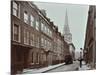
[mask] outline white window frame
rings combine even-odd
[[[52,38],[52,31],[50,29],[50,35]]]
[[[31,23],[30,23],[33,28],[34,26],[34,18],[31,14],[30,19]]]
[[[36,21],[36,30],[40,31],[39,30],[39,21]]]
[[[36,45],[34,43],[34,34],[32,32],[30,35],[31,40],[30,38],[30,45],[32,46]]]
[[[47,34],[49,35],[49,27],[47,30]]]
[[[38,35],[36,38],[36,47],[39,48],[39,43],[40,41]]]
[[[44,31],[44,25],[45,24],[41,23],[41,31]]]
[[[44,47],[44,38],[41,37],[41,46]]]
[[[46,25],[46,29],[45,32],[48,36],[48,27]]]
[[[24,22],[28,24],[29,20],[29,17],[27,12],[25,10],[24,15]]]
[[[46,45],[47,40],[45,38],[44,44],[45,50],[46,48],[46,47],[47,43]]]

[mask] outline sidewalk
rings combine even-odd
[[[91,69],[88,65],[87,66],[83,60],[82,65],[81,69],[79,66],[78,70],[79,68],[79,71],[86,70],[90,70]]]
[[[27,74],[40,73],[44,73],[45,72],[53,69],[61,66],[65,64],[66,63],[63,63],[55,65],[42,68],[38,69],[24,69],[23,73],[21,74]]]
[[[86,65],[82,65],[81,69],[79,66],[79,69],[80,71],[85,70],[91,70],[89,69],[91,68]]]

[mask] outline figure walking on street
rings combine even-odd
[[[82,49],[81,47],[80,56],[80,60],[79,58],[80,64],[80,69],[82,66]]]
[[[80,69],[82,66],[82,58],[80,58],[79,62],[80,60]]]

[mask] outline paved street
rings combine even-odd
[[[77,69],[79,66],[79,62],[78,61],[74,61],[73,64],[65,65],[62,66],[51,70],[45,72],[45,73],[56,72],[60,72],[69,71],[73,71],[77,70]]]
[[[29,74],[40,73],[44,73],[57,72],[61,72],[72,71],[76,71],[89,70],[90,68],[86,65],[84,61],[82,63],[82,67],[80,69],[79,63],[80,65],[79,61],[74,61],[73,64],[71,64],[65,65],[65,63],[57,64],[58,65],[49,66],[44,68],[36,69],[28,69],[24,70],[22,74]]]

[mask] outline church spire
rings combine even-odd
[[[63,33],[66,34],[70,33],[70,31],[68,23],[68,19],[67,10],[66,11],[65,20],[64,29]]]
[[[71,43],[72,41],[72,33],[71,35],[68,23],[68,17],[67,10],[66,8],[65,20],[64,28],[63,32],[64,36],[64,40],[68,43]]]

